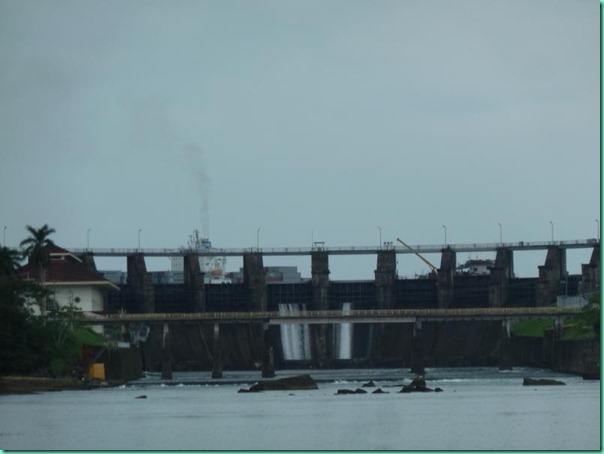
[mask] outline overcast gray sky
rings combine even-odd
[[[0,0],[0,228],[5,227],[9,247],[26,237],[25,226],[48,224],[56,229],[55,242],[65,247],[85,247],[89,227],[91,247],[136,247],[140,228],[142,247],[179,247],[195,228],[208,234],[216,247],[255,247],[259,228],[260,247],[309,246],[313,239],[333,246],[378,245],[380,226],[384,242],[400,237],[410,244],[444,243],[444,223],[449,243],[498,242],[501,222],[504,241],[550,241],[552,220],[556,240],[595,238],[600,209],[599,88],[599,2],[595,0],[304,0],[272,1]],[[376,258],[332,260],[332,278],[371,278]],[[400,274],[426,271],[417,257],[399,257]],[[590,251],[568,266],[576,273]],[[536,274],[544,254],[526,265]],[[167,261],[152,266],[167,269]]]

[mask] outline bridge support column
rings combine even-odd
[[[536,304],[538,307],[555,305],[561,279],[566,276],[566,249],[554,246],[548,248],[545,264],[539,267],[539,278],[537,284]]]
[[[244,282],[248,290],[248,305],[251,311],[267,311],[267,301],[265,273],[262,254],[258,253],[248,253],[243,256]]]
[[[551,359],[550,358],[551,369],[555,371],[560,370],[560,359],[559,350],[560,352],[559,344],[562,339],[563,335],[563,323],[561,317],[556,317],[552,331],[551,338],[551,347],[550,351]]]
[[[143,254],[136,254],[127,256],[127,283],[133,304],[133,311],[141,313],[151,313],[155,312],[155,307],[154,288],[152,282],[150,273],[147,273],[146,267]]]
[[[377,309],[391,309],[394,305],[394,288],[396,280],[396,252],[393,250],[380,250],[377,255],[377,265],[375,271],[375,287],[376,291],[375,296]],[[385,328],[385,324],[372,324],[370,327],[370,342],[371,348],[370,355],[370,359],[379,361],[383,355],[382,350],[383,345],[381,341],[384,337]]]
[[[582,264],[582,279],[580,285],[580,294],[586,294],[600,291],[601,279],[601,270],[600,247],[599,242],[593,249],[589,264]]]
[[[438,295],[438,302],[439,308],[449,308],[453,305],[454,299],[454,278],[456,270],[456,252],[448,246],[440,252],[442,252],[441,259],[441,265],[438,271],[437,277]]]
[[[248,291],[248,306],[250,311],[267,311],[267,295],[265,273],[262,254],[258,253],[248,253],[243,256],[244,274],[244,282]],[[254,362],[262,363],[264,346],[263,341],[263,331],[261,325],[254,324],[250,326],[250,330],[252,341],[252,351]]]
[[[509,299],[509,283],[511,278],[513,278],[513,251],[508,248],[498,248],[494,267],[490,271],[489,294],[489,307],[501,307],[506,305]]]
[[[425,366],[424,351],[422,331],[422,321],[416,321],[414,325],[413,336],[413,349],[412,366],[411,371],[419,375],[425,375]]]
[[[376,301],[378,309],[391,309],[393,306],[393,292],[396,279],[396,254],[394,250],[384,250],[377,253],[377,267],[375,271]]]
[[[315,251],[311,253],[311,270],[312,278],[311,282],[312,288],[312,310],[330,310],[329,289],[330,284],[329,279],[329,263],[328,254],[323,251]],[[313,355],[320,367],[329,364],[332,357],[332,353],[330,347],[332,345],[331,338],[331,325],[311,325],[312,339],[313,349],[316,354]]]
[[[507,319],[502,320],[501,333],[501,342],[499,364],[499,370],[512,370],[513,362],[513,356],[511,336],[511,320]]]
[[[184,256],[184,276],[185,296],[188,309],[192,312],[205,312],[205,298],[204,275],[200,270],[199,261],[199,257],[193,254],[188,254]]]
[[[222,351],[220,340],[220,327],[219,323],[214,323],[213,344],[213,358],[212,379],[219,379],[223,377]]]
[[[274,354],[273,349],[270,342],[269,331],[269,326],[265,323],[263,326],[264,352],[263,356],[262,369],[262,378],[271,378],[275,376]]]
[[[169,326],[166,322],[163,325],[162,356],[161,365],[161,375],[162,379],[166,380],[170,380],[174,377],[172,375],[171,354],[170,337]]]

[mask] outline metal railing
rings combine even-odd
[[[101,315],[97,314],[88,321],[92,323],[123,323],[134,322],[153,323],[188,322],[261,322],[277,324],[293,320],[300,322],[317,320],[327,323],[349,323],[361,318],[364,323],[378,323],[385,322],[389,319],[408,319],[427,320],[488,318],[493,319],[559,317],[573,316],[580,312],[580,308],[549,307],[527,308],[517,308],[476,308],[442,309],[391,309],[306,311],[287,312],[269,311],[243,312],[180,313],[115,314]]]
[[[430,253],[440,253],[443,249],[450,248],[457,252],[473,252],[494,251],[500,248],[506,248],[514,250],[531,250],[546,249],[553,246],[564,248],[591,248],[600,242],[596,239],[586,239],[584,240],[551,241],[492,243],[475,243],[420,245],[411,246],[412,250],[399,246],[385,246],[381,247],[371,246],[295,247],[267,248],[211,248],[195,250],[180,248],[74,248],[67,249],[75,254],[91,253],[96,256],[124,256],[138,254],[142,254],[146,256],[158,256],[175,257],[190,254],[201,256],[242,256],[246,254],[255,253],[270,256],[290,256],[309,255],[315,252],[325,252],[332,255],[353,255],[374,254],[387,250],[394,250],[397,254]]]

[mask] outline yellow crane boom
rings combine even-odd
[[[431,268],[431,272],[433,273],[437,273],[437,269],[433,264],[420,254],[414,250],[408,245],[399,238],[396,240],[405,246],[411,251],[414,253],[424,262]]]

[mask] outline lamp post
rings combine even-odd
[[[89,249],[89,235],[91,230],[89,227],[87,230],[87,252]]]
[[[143,229],[139,229],[138,232],[138,247],[139,253],[141,248],[140,243],[140,238],[142,230]]]
[[[446,225],[442,225],[442,226],[444,229],[445,246],[447,246],[447,229]]]
[[[261,228],[258,228],[256,233],[257,233],[257,248],[258,252],[260,250],[259,245],[259,235]]]
[[[4,226],[3,231],[3,247],[6,247],[6,232],[7,226]]]
[[[381,250],[382,244],[382,230],[380,226],[377,226],[377,228],[379,231],[379,246],[378,246]]]
[[[498,223],[499,228],[500,232],[500,245],[503,245],[502,236],[502,224],[500,223]]]
[[[600,227],[599,220],[597,219],[595,220],[597,224],[597,239],[599,243],[600,237]]]
[[[551,225],[551,241],[553,244],[554,240],[554,225],[553,221],[549,221]]]

